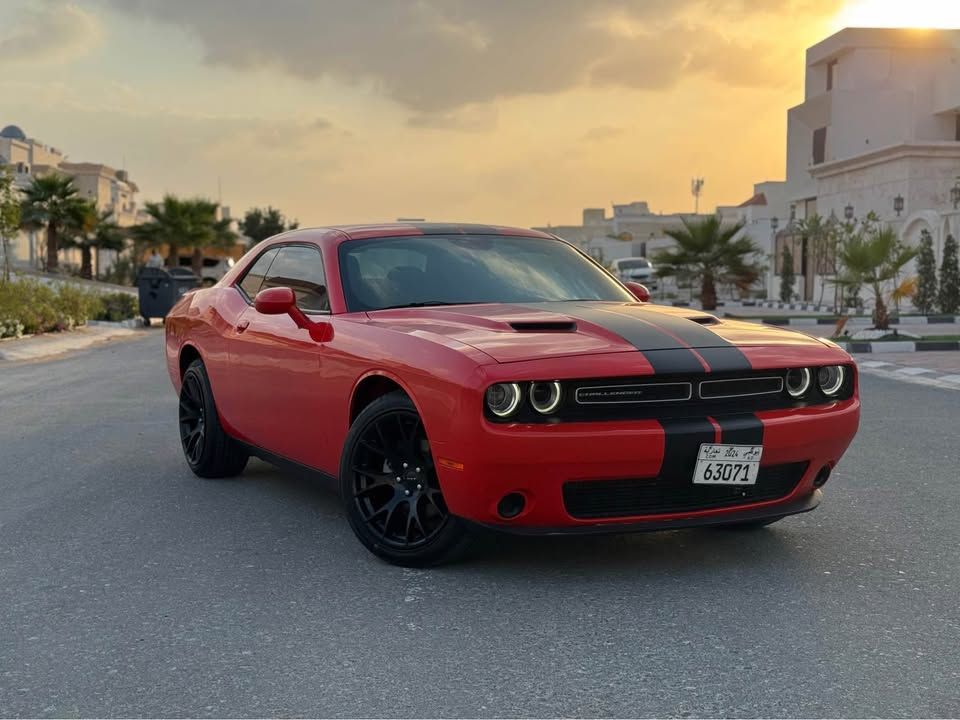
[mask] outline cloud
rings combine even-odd
[[[776,48],[761,34],[753,39],[746,27],[755,17],[770,18],[787,8],[823,12],[828,0],[393,0],[276,0],[270,3],[247,0],[101,0],[121,11],[177,26],[198,40],[208,63],[244,70],[269,69],[309,81],[329,79],[379,93],[415,112],[410,124],[416,127],[454,127],[463,123],[456,110],[501,98],[554,93],[585,86],[609,86],[651,90],[669,88],[694,75],[705,75],[724,85],[779,86],[789,69],[747,61]],[[722,22],[738,31],[724,35]]]
[[[409,117],[406,122],[407,127],[418,129],[456,131],[467,132],[479,132],[492,130],[496,128],[498,123],[498,114],[496,108],[486,105],[474,103],[448,112],[420,112]]]
[[[624,135],[626,132],[625,128],[605,125],[592,128],[582,135],[581,139],[588,142],[601,142],[613,139]]]
[[[51,1],[35,6],[24,7],[10,26],[4,30],[0,30],[0,65],[34,63],[54,64],[67,62],[85,54],[100,43],[103,35],[99,22],[89,13],[73,4]]]

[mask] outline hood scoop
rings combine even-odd
[[[712,325],[719,324],[719,319],[714,316],[705,315],[703,316],[697,316],[687,317],[686,319],[701,325]]]
[[[577,326],[575,322],[567,320],[561,321],[517,321],[509,322],[510,327],[516,332],[529,333],[557,332],[562,333],[571,333],[576,332]]]

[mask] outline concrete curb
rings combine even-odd
[[[877,353],[875,354],[933,351],[960,351],[960,341],[881,341],[877,342],[857,341],[838,342],[838,346],[851,353]]]
[[[133,318],[121,321],[97,321],[95,320],[87,321],[86,325],[96,327],[126,328],[133,329],[143,327],[143,322],[142,318]]]
[[[756,317],[748,318],[728,313],[725,316],[735,319],[754,321],[776,326],[795,326],[834,325],[840,319],[835,317],[827,318],[794,317],[790,318],[766,318]],[[959,324],[960,324],[960,316],[944,315],[934,315],[932,316],[894,316],[890,318],[890,323],[894,325]],[[872,322],[872,318],[868,316],[850,316],[847,321],[856,325],[856,321]]]

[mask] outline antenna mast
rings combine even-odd
[[[695,214],[699,214],[699,202],[703,187],[705,183],[705,179],[702,177],[696,177],[691,180],[691,194],[693,195],[695,202]]]

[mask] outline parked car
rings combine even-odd
[[[642,283],[652,291],[656,291],[659,287],[659,282],[651,262],[646,257],[628,257],[612,261],[611,268],[616,277],[623,282],[635,282]]]
[[[178,421],[185,461],[197,476],[209,478],[239,475],[252,455],[310,471],[337,485],[352,531],[372,553],[400,565],[429,566],[454,556],[476,525],[527,534],[618,532],[714,525],[756,528],[817,507],[822,489],[857,431],[860,410],[856,365],[835,343],[792,331],[642,302],[643,287],[623,285],[567,242],[537,231],[470,225],[397,224],[297,230],[268,240],[254,247],[215,287],[187,293],[167,316],[165,348],[168,373],[180,398]]]
[[[235,262],[231,257],[222,258],[204,257],[202,261],[202,267],[201,286],[206,287],[212,286],[217,282],[234,266]],[[192,268],[192,256],[179,256],[179,267]]]

